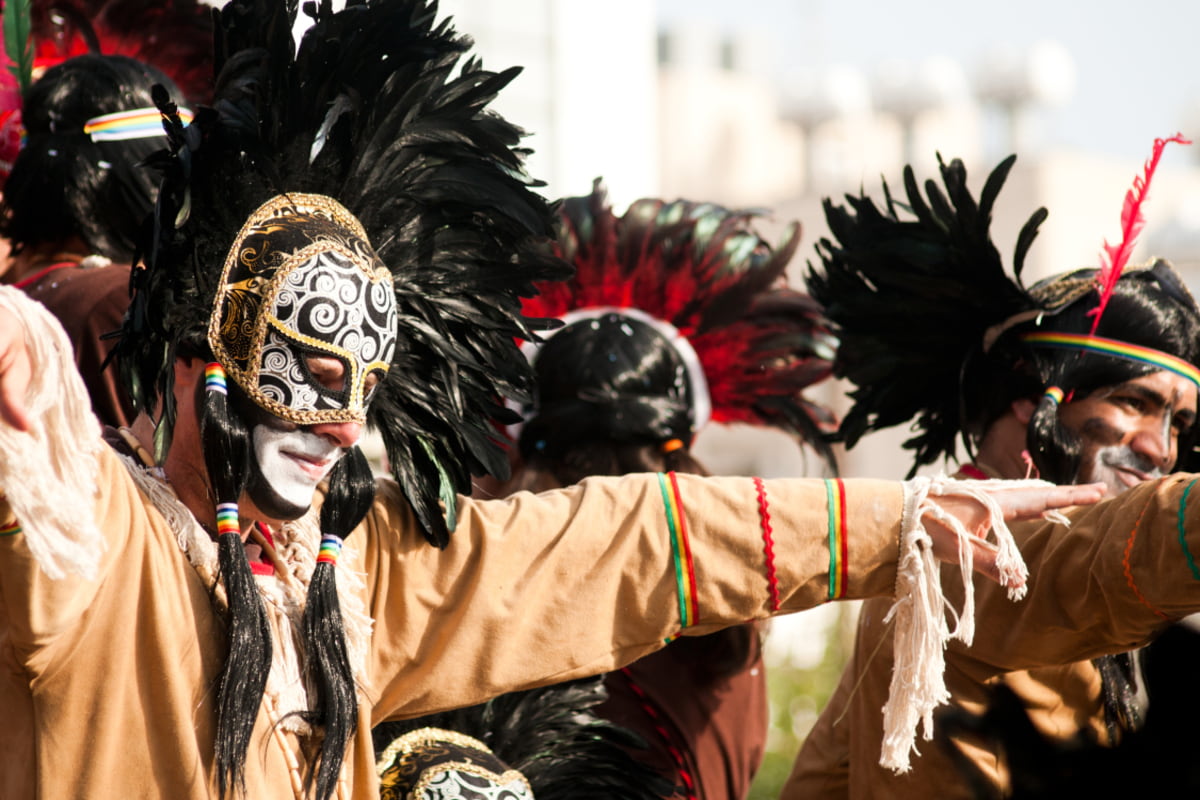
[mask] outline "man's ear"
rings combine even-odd
[[[1032,399],[1026,398],[1019,398],[1011,403],[1010,407],[1016,419],[1024,425],[1028,425],[1036,409],[1037,405]]]

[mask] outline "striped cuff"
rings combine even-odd
[[[687,529],[685,512],[675,472],[664,474],[658,473],[658,480],[663,500],[667,527],[670,537],[680,611],[681,629],[696,625],[699,619],[698,604],[698,595],[693,561]]]
[[[847,516],[845,486],[841,479],[825,479],[828,513],[829,582],[828,597],[830,601],[840,599],[845,595],[847,587],[848,553],[846,522]]]

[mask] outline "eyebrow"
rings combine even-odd
[[[1166,407],[1168,402],[1165,396],[1160,392],[1136,383],[1128,382],[1115,386],[1115,391],[1124,391],[1136,394],[1146,400],[1156,404],[1160,407]],[[1197,412],[1187,409],[1178,409],[1173,418],[1190,427],[1196,420]]]

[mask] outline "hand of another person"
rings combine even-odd
[[[13,314],[0,314],[0,422],[23,432],[29,431],[31,427],[24,400],[32,377],[32,365],[25,339],[25,331],[19,320]]]
[[[1104,484],[1094,484],[1063,486],[1015,486],[999,480],[975,484],[977,489],[986,493],[997,502],[1006,522],[1039,519],[1047,511],[1072,506],[1089,505],[1102,499],[1105,493]],[[997,547],[985,539],[992,526],[991,512],[980,502],[966,495],[930,495],[929,500],[959,520],[971,534],[970,543],[974,557],[974,570],[998,582],[1000,578],[996,563]],[[934,555],[941,561],[957,564],[959,560],[958,536],[952,529],[926,514],[926,528],[932,539]]]

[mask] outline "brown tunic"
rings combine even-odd
[[[17,284],[29,297],[43,304],[62,324],[74,348],[74,360],[83,379],[95,413],[101,424],[116,428],[128,426],[134,415],[129,399],[120,386],[115,362],[104,369],[104,364],[115,342],[100,337],[120,329],[124,313],[129,304],[130,266],[113,264],[102,267],[63,266],[39,272]]]
[[[719,635],[680,640],[607,676],[605,682],[611,698],[597,710],[601,715],[638,733],[647,743],[647,751],[638,751],[637,757],[653,766],[679,788],[674,797],[708,800],[740,800],[745,797],[764,756],[768,723],[768,708],[766,674],[756,625],[749,625],[751,648],[746,666],[726,676],[711,677],[703,670],[721,645]]]
[[[695,587],[695,622],[686,633],[699,634],[771,613],[756,494],[751,480],[678,476],[690,559],[675,559],[665,518],[663,493],[656,475],[589,479],[570,489],[493,501],[459,500],[459,525],[449,547],[441,552],[426,545],[397,487],[381,481],[375,506],[348,544],[337,570],[361,575],[360,601],[373,622],[361,674],[359,729],[347,753],[339,797],[369,800],[379,795],[369,728],[382,721],[473,704],[504,692],[609,671],[659,648],[681,626],[681,599],[690,561]],[[112,452],[103,451],[99,459],[97,519],[107,545],[96,579],[49,580],[34,562],[23,533],[0,538],[0,707],[6,714],[0,730],[0,796],[7,798],[213,798],[214,683],[225,657],[224,621],[205,580],[180,551],[177,536]],[[830,568],[825,483],[814,480],[766,481],[771,507],[780,612],[796,611],[826,601]],[[903,492],[895,482],[846,481],[848,546],[845,596],[851,599],[892,593]],[[276,726],[278,708],[265,697],[245,766],[247,796],[260,800],[298,797],[298,778],[309,765],[300,739]],[[11,510],[0,501],[0,526],[11,519]]]
[[[951,642],[946,659],[946,682],[954,703],[972,711],[982,710],[987,686],[1002,679],[1030,705],[1033,722],[1046,734],[1065,739],[1087,726],[1105,741],[1099,675],[1088,659],[1140,647],[1172,622],[1200,609],[1200,572],[1193,557],[1200,556],[1200,509],[1195,491],[1187,492],[1196,475],[1178,475],[1136,487],[1113,499],[1071,514],[1075,521],[1068,531],[1044,524],[1014,525],[1013,532],[1030,569],[1029,596],[1014,604],[986,581],[976,581],[976,636],[971,649]],[[879,765],[882,731],[880,709],[886,700],[892,665],[891,640],[883,621],[890,604],[882,599],[863,603],[854,653],[838,687],[800,751],[781,797],[793,800],[820,798],[973,798],[947,753],[945,737],[935,731],[935,742],[917,741],[922,755],[912,758],[912,772],[898,776]],[[968,746],[972,760],[1003,787],[1003,768],[992,751]],[[942,569],[949,598],[962,586],[953,570]]]

